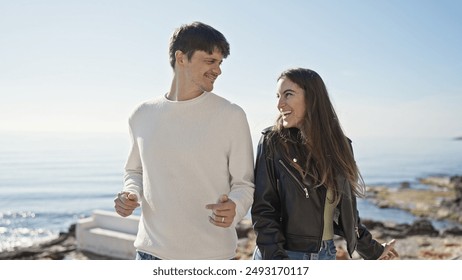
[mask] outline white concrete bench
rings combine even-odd
[[[133,244],[138,230],[139,216],[120,217],[116,212],[100,210],[95,210],[91,217],[80,219],[76,225],[76,230],[77,248],[81,250],[115,259],[134,259],[136,254]]]

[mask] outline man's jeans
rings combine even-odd
[[[160,259],[150,254],[138,251],[137,251],[135,260],[160,260]]]

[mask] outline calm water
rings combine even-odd
[[[95,135],[89,136],[74,134],[57,135],[41,134],[2,134],[0,141],[0,250],[17,246],[29,245],[33,242],[56,236],[61,231],[66,231],[72,223],[76,222],[79,217],[90,215],[93,209],[113,210],[112,198],[121,189],[124,159],[128,151],[128,138],[124,135]]]
[[[91,135],[34,133],[36,134],[0,134],[0,252],[18,246],[27,246],[35,242],[55,237],[61,231],[65,231],[81,217],[88,216],[95,209],[113,210],[113,196],[122,188],[123,167],[129,146],[128,136],[123,134]],[[432,175],[449,175],[462,174],[462,141],[455,141],[451,139],[401,139],[397,140],[375,139],[356,139],[353,144],[357,161],[367,184],[385,184],[391,187],[397,187],[403,181],[410,182],[412,187],[418,188],[417,178]],[[359,201],[359,210],[362,217],[385,221],[410,222],[415,219],[404,211],[379,209],[365,201]],[[436,223],[436,227],[443,227],[448,225]]]

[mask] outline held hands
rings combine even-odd
[[[141,205],[138,202],[137,197],[134,193],[126,192],[119,192],[114,200],[115,205],[114,207],[116,211],[120,216],[125,217],[126,217],[132,214],[135,209]]]
[[[394,248],[395,243],[395,239],[394,239],[390,241],[382,244],[384,246],[384,250],[382,254],[379,258],[378,260],[391,260],[399,257],[399,255],[395,249]]]
[[[212,214],[209,218],[209,221],[213,224],[220,227],[225,227],[223,228],[229,227],[232,223],[236,214],[236,205],[233,201],[229,199],[226,194],[220,196],[218,203],[214,204],[210,204],[206,205],[206,209],[212,210]]]

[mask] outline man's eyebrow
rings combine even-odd
[[[218,59],[210,57],[206,58],[203,59],[208,61],[215,62],[219,62],[221,64],[223,61],[223,59]]]

